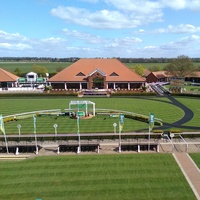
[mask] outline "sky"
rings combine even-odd
[[[1,0],[0,13],[0,57],[40,57],[63,58],[73,57],[88,58],[102,57],[105,58],[115,57],[132,58],[173,58],[182,55],[188,56],[192,58],[200,57],[200,0]]]

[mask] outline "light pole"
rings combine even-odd
[[[38,154],[38,149],[37,140],[36,127],[36,115],[34,114],[33,116],[34,128],[35,141],[36,149],[36,154]]]
[[[116,129],[117,123],[113,123],[114,131],[115,135],[116,133]]]
[[[17,125],[19,138],[20,138],[21,134],[21,130],[20,132],[21,128],[21,125],[19,124]]]
[[[55,135],[57,135],[57,129],[58,125],[56,124],[53,125],[55,130]]]

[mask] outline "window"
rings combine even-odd
[[[80,72],[75,76],[85,76],[85,74],[84,74],[81,72]]]
[[[110,76],[120,76],[116,73],[114,71],[111,75],[110,73]]]

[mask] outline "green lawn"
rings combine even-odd
[[[149,116],[149,113],[154,113],[156,118],[159,118],[166,122],[170,123],[178,120],[182,118],[183,114],[182,110],[170,104],[169,99],[163,98],[160,99],[155,97],[150,99],[146,98],[92,98],[86,99],[92,101],[96,103],[96,108],[101,108],[119,110],[127,111],[145,115]],[[59,97],[58,97],[32,98],[1,98],[0,101],[1,113],[3,116],[8,115],[39,110],[58,109],[62,109],[63,112],[65,108],[69,108],[69,100],[87,100],[85,99]],[[60,118],[50,117],[45,118],[43,117],[37,117],[37,129],[38,133],[50,132],[54,132],[53,124],[58,123],[58,130],[60,133],[67,132],[73,133],[77,131],[76,120],[73,120],[68,117],[58,117]],[[91,119],[81,120],[81,132],[113,132],[113,122],[119,122],[117,118],[106,117],[106,120],[104,120],[105,116],[103,118],[98,116]],[[21,131],[25,133],[26,132],[33,132],[33,121],[34,120],[30,119],[13,122],[5,123],[5,126],[7,134],[12,133],[17,133],[17,123],[22,125]],[[135,131],[140,129],[144,129],[149,128],[147,124],[129,119],[125,118],[123,131]],[[175,111],[176,115],[172,115]]]
[[[39,66],[46,67],[48,71],[48,73],[55,73],[57,67],[67,67],[73,63],[67,62],[26,62],[0,62],[0,68],[2,68],[12,73],[13,73],[16,68],[18,68],[22,71],[21,72],[27,73],[32,71],[33,66]]]
[[[184,98],[179,97],[178,99],[177,97],[177,100],[184,104],[184,105],[188,107],[194,112],[194,116],[192,120],[184,125],[193,126],[200,126],[200,111],[199,102],[199,98],[184,97]]]
[[[191,153],[189,154],[190,156],[196,164],[200,170],[200,154],[198,153]]]
[[[196,199],[192,191],[171,154],[133,154],[125,155],[86,155],[66,156],[44,157],[39,157],[22,161],[0,161],[0,199],[3,200],[27,200],[39,198],[51,200],[88,200],[92,199],[99,200],[121,200],[144,199],[148,200],[157,199],[180,199],[189,200]]]

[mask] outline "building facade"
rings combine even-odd
[[[61,89],[68,90],[72,89],[81,90],[86,89],[90,90],[95,89],[105,89],[103,90],[112,89],[124,89],[129,90],[142,88],[145,84],[145,79],[140,76],[126,66],[117,59],[80,59],[54,76],[49,79],[48,82],[52,87],[54,89]]]

